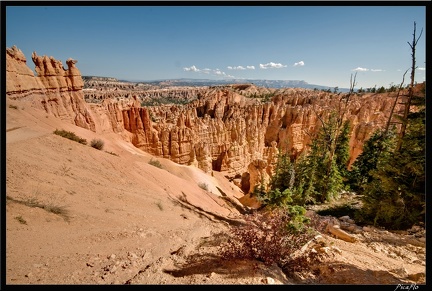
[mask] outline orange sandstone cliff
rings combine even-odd
[[[190,103],[183,105],[166,105],[141,107],[141,97],[131,94],[126,94],[121,98],[102,98],[102,102],[88,103],[84,101],[83,80],[74,60],[70,59],[66,61],[68,69],[64,68],[61,62],[51,57],[32,55],[37,77],[27,65],[25,55],[15,46],[7,49],[7,75],[6,92],[7,98],[31,102],[33,106],[44,109],[47,113],[71,122],[76,125],[97,132],[113,132],[119,134],[135,146],[157,157],[162,157],[184,165],[194,165],[206,172],[219,171],[225,172],[248,194],[261,180],[268,180],[272,173],[273,165],[279,151],[285,151],[296,157],[305,150],[311,141],[311,137],[320,127],[320,118],[324,118],[341,105],[341,101],[346,95],[296,88],[273,89],[263,88],[248,84],[193,89],[196,96]],[[384,126],[388,119],[391,108],[395,100],[395,93],[373,94],[352,94],[346,106],[345,120],[349,120],[351,127],[350,150],[350,165],[362,151],[363,144],[375,130]],[[265,102],[255,96],[261,95],[272,96]],[[190,98],[191,93],[182,88],[181,95]],[[395,114],[403,110],[399,103],[395,109]],[[121,90],[126,90],[128,86],[123,84]],[[98,94],[103,94],[98,87]],[[158,96],[153,91],[151,96]]]
[[[95,131],[95,124],[93,118],[84,101],[83,94],[83,83],[81,75],[78,69],[75,65],[76,61],[69,58],[66,62],[69,69],[65,69],[60,61],[56,60],[52,57],[42,56],[38,56],[35,51],[32,56],[37,77],[27,65],[25,55],[15,45],[11,48],[7,48],[6,53],[6,93],[7,97],[13,100],[19,100],[31,102],[32,106],[46,110],[47,113],[55,116],[63,120],[68,120],[76,125],[90,130]]]

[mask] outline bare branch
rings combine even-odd
[[[403,75],[402,81],[398,89],[398,90],[395,101],[393,105],[389,116],[383,136],[386,136],[388,132],[392,117],[393,117],[393,113],[396,105],[398,101],[398,99],[404,83],[405,76],[409,70],[408,68]]]
[[[410,85],[408,91],[408,98],[405,104],[405,106],[402,121],[401,130],[400,130],[398,139],[395,151],[397,152],[400,151],[402,144],[402,140],[405,134],[405,133],[407,126],[407,118],[410,111],[410,108],[413,97],[413,91],[415,76],[416,62],[415,55],[416,45],[421,35],[416,40],[416,24],[414,21],[414,26],[413,39],[412,44],[409,44],[412,50],[411,57],[412,57],[411,74],[411,80]]]
[[[419,36],[416,41],[415,44],[417,45],[418,42],[422,34],[423,30],[423,27],[422,29]]]

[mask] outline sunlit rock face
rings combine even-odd
[[[27,66],[26,59],[22,51],[15,46],[6,49],[6,93],[7,97],[13,100],[18,100],[30,102],[35,107],[44,109],[49,114],[51,114],[63,120],[67,120],[76,125],[85,128],[95,131],[95,124],[92,116],[86,105],[83,96],[83,82],[79,69],[74,65],[78,62],[70,58],[66,62],[69,69],[65,69],[60,61],[56,60],[52,57],[44,56],[39,56],[33,51],[32,58],[35,65],[36,77],[31,69]]]
[[[32,54],[36,74],[27,66],[25,55],[15,46],[6,50],[6,96],[12,100],[26,101],[50,114],[84,128],[97,132],[115,132],[137,147],[157,157],[166,158],[183,165],[193,165],[208,173],[215,171],[226,172],[248,194],[263,180],[267,183],[273,172],[278,153],[287,153],[294,159],[306,150],[322,124],[332,112],[337,111],[350,123],[350,156],[348,165],[352,164],[362,150],[364,143],[374,131],[385,126],[396,98],[396,93],[373,94],[353,94],[348,97],[346,93],[333,94],[328,92],[298,88],[275,89],[260,87],[250,84],[240,84],[199,88],[159,89],[119,82],[112,78],[91,78],[84,81],[74,59],[66,60],[68,68],[64,68],[61,62],[50,57]],[[173,99],[182,97],[187,104],[169,104],[157,106],[141,106],[149,98],[160,98],[169,94]],[[394,110],[395,114],[401,114],[406,91],[401,93]],[[85,102],[84,92],[97,94]],[[90,89],[84,88],[85,84],[92,84]],[[109,85],[103,88],[103,82]]]
[[[195,165],[207,172],[216,171],[226,171],[233,175],[247,173],[249,165],[259,159],[267,162],[269,168],[273,166],[275,151],[288,152],[294,159],[307,148],[313,136],[321,126],[321,120],[325,120],[330,113],[340,107],[345,108],[343,120],[348,120],[351,126],[350,153],[350,165],[361,152],[363,144],[376,129],[384,127],[395,99],[395,95],[381,94],[351,95],[345,107],[344,95],[301,89],[291,89],[277,90],[268,102],[263,103],[257,98],[250,98],[251,94],[248,90],[259,93],[265,88],[258,88],[252,85],[244,85],[241,93],[235,85],[209,89],[196,100],[186,105],[134,107],[122,111],[124,128],[133,135],[132,141],[134,145],[154,155],[170,159],[180,164]],[[400,112],[402,108],[398,104],[394,112]],[[272,170],[265,170],[270,176]]]
[[[106,77],[83,76],[84,86],[84,98],[86,102],[93,103],[100,103],[105,100],[127,100],[135,96],[139,101],[147,103],[156,103],[159,101],[168,99],[180,103],[190,102],[192,100],[196,99],[197,95],[202,93],[208,89],[208,86],[197,87],[195,86],[174,86],[168,82],[162,82],[162,85],[156,85],[123,81],[120,81],[114,78]]]

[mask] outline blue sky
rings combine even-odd
[[[46,55],[62,61],[65,67],[68,57],[78,60],[77,66],[82,75],[104,76],[127,80],[155,80],[176,78],[302,80],[312,84],[344,88],[349,87],[351,75],[357,72],[357,88],[388,86],[401,83],[404,71],[411,67],[411,50],[408,44],[412,39],[414,20],[417,26],[417,36],[424,29],[417,45],[416,55],[417,61],[416,82],[425,81],[426,21],[426,6],[364,6],[360,6],[144,6],[6,6],[6,47],[16,46],[24,52],[29,67],[35,69],[30,54]],[[405,79],[405,85],[409,78],[409,72]]]

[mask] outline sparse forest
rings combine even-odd
[[[412,51],[411,56],[412,63],[411,70],[410,84],[406,85],[408,93],[402,96],[405,74],[399,87],[392,85],[388,90],[383,87],[368,89],[371,93],[397,92],[394,103],[400,102],[404,105],[404,115],[397,115],[392,111],[385,129],[377,131],[365,142],[362,152],[348,170],[349,129],[350,125],[344,118],[345,111],[350,101],[351,94],[355,94],[356,76],[351,76],[350,92],[339,97],[339,107],[325,116],[318,116],[321,126],[319,130],[311,139],[310,149],[294,161],[287,153],[280,153],[268,190],[261,185],[255,188],[253,193],[266,208],[286,208],[288,213],[303,213],[299,210],[310,204],[318,204],[337,200],[342,191],[354,191],[361,199],[364,206],[355,213],[356,221],[392,229],[407,229],[418,223],[425,222],[425,86],[420,94],[414,94],[414,79],[416,67],[415,52],[416,45],[422,34],[416,35],[416,24],[414,23],[413,41],[408,43]],[[359,89],[357,93],[366,91]]]

